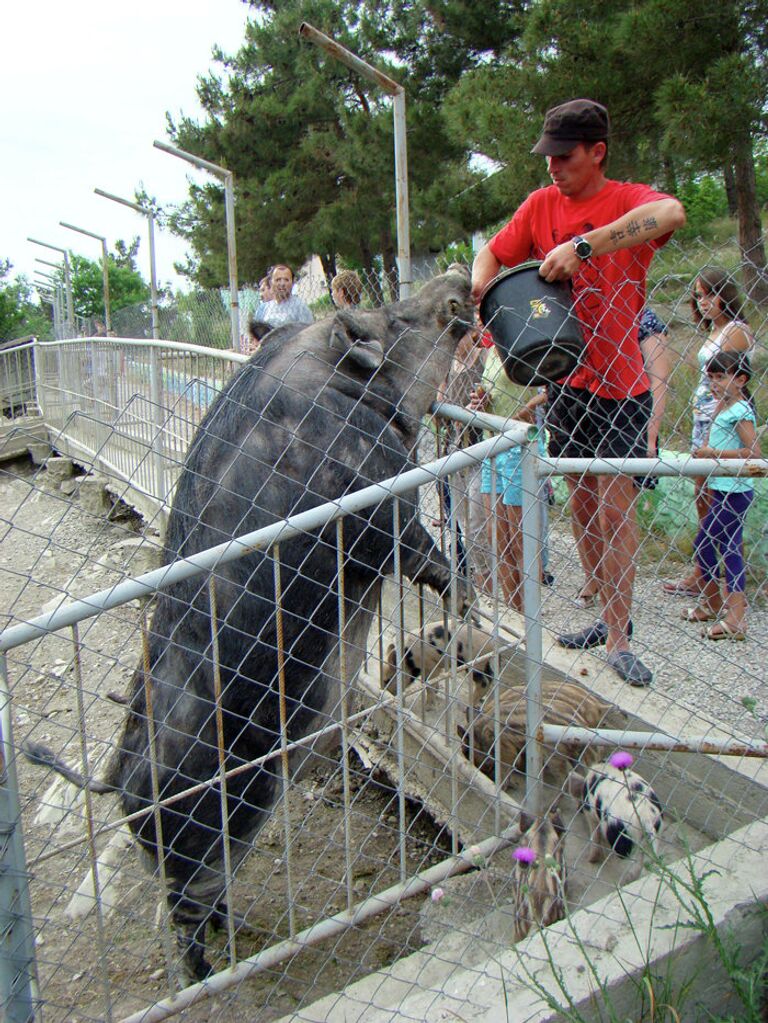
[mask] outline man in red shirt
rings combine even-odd
[[[586,350],[583,360],[569,378],[550,387],[547,423],[551,436],[550,453],[564,457],[645,457],[648,451],[647,428],[653,402],[638,340],[638,324],[645,301],[646,274],[653,255],[685,221],[683,206],[675,199],[643,185],[609,180],[604,172],[610,126],[607,109],[590,99],[576,99],[553,108],[546,113],[543,132],[532,152],[545,156],[552,185],[533,192],[518,209],[510,222],[479,251],[473,265],[473,296],[477,299],[502,266],[513,266],[530,259],[543,260],[539,273],[547,281],[572,279],[575,313],[582,322]],[[570,648],[586,648],[606,643],[609,663],[624,680],[637,687],[651,684],[652,672],[629,650],[630,618],[637,539],[634,484],[631,476],[568,476],[575,535],[586,563],[600,582],[602,618],[581,632],[560,636],[558,642]]]

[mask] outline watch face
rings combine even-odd
[[[579,238],[574,239],[574,248],[577,255],[582,259],[590,258],[589,257],[592,253],[592,248],[590,243],[583,238],[579,237]]]

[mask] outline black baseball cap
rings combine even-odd
[[[595,101],[588,99],[575,99],[552,108],[546,112],[542,134],[531,152],[547,156],[559,156],[571,151],[580,143],[591,143],[607,140],[610,129],[610,122],[607,109]]]

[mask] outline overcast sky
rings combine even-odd
[[[62,220],[106,236],[111,250],[116,239],[142,238],[137,262],[144,277],[149,278],[146,221],[140,214],[94,194],[94,186],[131,200],[140,183],[163,204],[185,199],[188,176],[203,181],[205,173],[152,147],[153,139],[167,140],[165,114],[197,116],[200,112],[195,91],[196,78],[213,67],[211,50],[217,44],[230,54],[242,43],[249,8],[239,0],[134,0],[128,5],[110,0],[34,0],[28,3],[4,3],[0,52],[0,85],[4,99],[0,128],[2,166],[0,258],[10,258],[15,272],[32,278],[36,268],[49,272],[34,257],[59,261],[62,255],[26,241],[28,235],[97,260],[101,252],[99,242],[58,226]],[[184,256],[184,243],[165,232],[155,233],[159,280],[184,287],[171,265]]]

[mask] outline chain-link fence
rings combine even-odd
[[[639,479],[661,472],[657,489],[639,488],[640,542],[633,566],[632,648],[655,674],[651,687],[627,685],[600,649],[569,648],[557,640],[594,624],[612,594],[595,595],[559,476],[581,477],[585,468],[548,457],[516,411],[532,392],[509,388],[514,424],[492,404],[482,413],[461,412],[481,386],[494,399],[486,349],[466,337],[473,313],[459,275],[428,285],[411,304],[409,330],[364,308],[350,334],[275,337],[233,375],[213,372],[225,356],[105,341],[42,346],[41,409],[76,462],[97,465],[112,495],[90,504],[88,477],[67,476],[71,462],[50,460],[38,470],[14,465],[1,480],[5,534],[0,565],[6,612],[3,736],[8,773],[0,794],[10,796],[18,770],[19,802],[0,806],[15,835],[23,822],[37,963],[27,997],[44,1019],[334,1020],[546,1018],[542,983],[565,1008],[584,997],[584,978],[643,972],[639,946],[654,960],[664,937],[684,945],[695,900],[683,882],[706,900],[714,923],[765,894],[758,865],[768,842],[766,768],[747,754],[764,752],[767,613],[763,601],[761,478],[755,474],[745,540],[747,619],[723,643],[707,632],[729,618],[692,572],[692,540],[698,530],[693,477],[728,478],[740,461],[687,460],[697,353],[712,332],[691,326],[691,295],[706,272],[703,261],[685,281],[662,271],[650,291],[672,357],[660,437],[663,462],[621,463]],[[7,1018],[21,1019],[30,936],[24,933],[19,867],[6,850],[4,920],[14,948],[3,976],[20,996]],[[131,488],[161,502],[172,489],[158,458],[178,463],[196,428],[164,539],[131,517],[119,498]],[[77,774],[106,782],[112,793],[77,789],[17,757],[22,744],[41,761],[48,746]],[[748,315],[758,426],[764,408],[760,309]],[[679,972],[668,970],[667,1000],[686,988],[688,960],[681,954]],[[627,1011],[635,1019],[648,1008],[648,987],[639,980]],[[424,418],[442,386],[448,416]],[[751,910],[740,918],[746,942],[756,942]],[[688,997],[714,1007],[709,990]],[[614,830],[599,808],[614,804]],[[521,448],[519,476],[507,455]],[[662,996],[651,967],[651,998]],[[625,759],[598,769],[618,749]]]

